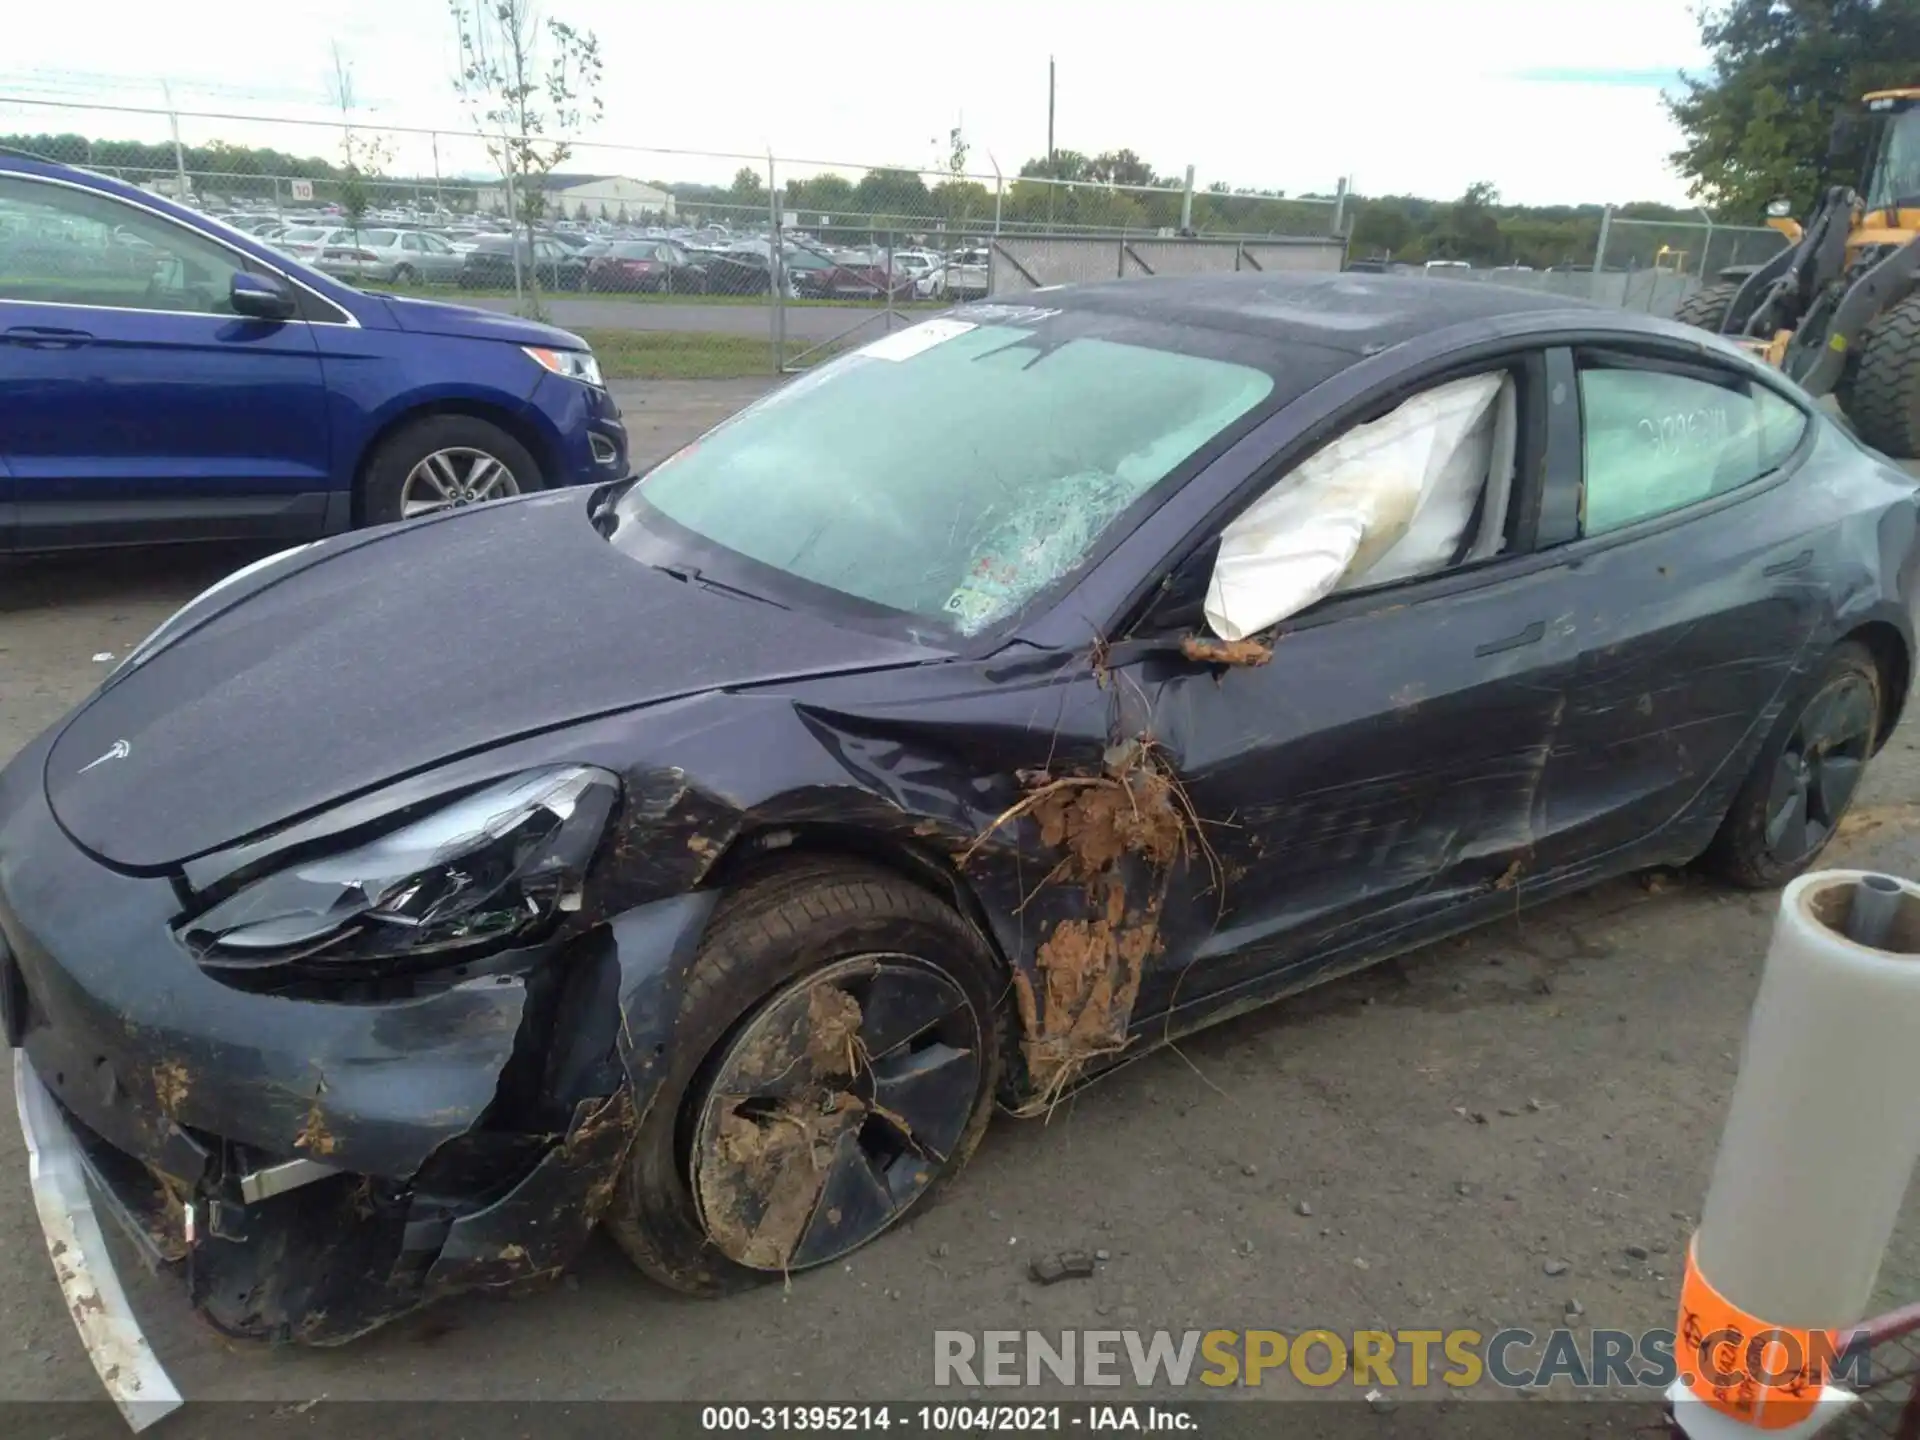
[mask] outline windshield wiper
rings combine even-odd
[[[693,566],[677,566],[655,563],[652,567],[675,579],[719,593],[761,603],[785,610],[792,608],[765,595],[736,587],[717,580]]]

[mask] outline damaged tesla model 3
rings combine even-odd
[[[1704,859],[1737,884],[1775,886],[1819,854],[1901,706],[1911,670],[1916,488],[1779,377],[1696,330],[1533,293],[1390,277],[1267,276],[1132,281],[972,306],[888,336],[773,393],[634,482],[500,503],[333,539],[265,561],[190,603],[0,776],[0,998],[37,1144],[72,1143],[102,1204],[186,1279],[194,1305],[225,1334],[332,1344],[443,1294],[554,1277],[601,1222],[647,1276],[702,1294],[826,1263],[885,1231],[963,1166],[996,1106],[1031,1114],[1115,1059],[1378,958],[1633,867]]]

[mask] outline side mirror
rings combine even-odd
[[[230,284],[229,301],[234,314],[264,320],[283,321],[293,317],[298,312],[298,306],[289,286],[277,277],[235,271]]]

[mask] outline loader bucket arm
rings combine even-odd
[[[1815,396],[1829,394],[1842,378],[1850,353],[1865,327],[1908,294],[1920,272],[1920,237],[1888,254],[1858,277],[1833,303],[1818,302],[1807,323],[1793,338],[1781,363],[1785,372]]]
[[[1722,327],[1723,333],[1768,341],[1780,330],[1800,330],[1824,288],[1843,274],[1855,200],[1854,192],[1845,187],[1832,187],[1826,193],[1799,242],[1764,265],[1741,285]]]

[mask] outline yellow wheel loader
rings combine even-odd
[[[1784,201],[1770,207],[1771,223],[1793,242],[1764,265],[1732,268],[1682,302],[1675,318],[1735,338],[1758,351],[1814,395],[1834,394],[1863,441],[1895,458],[1920,458],[1920,87],[1869,93],[1862,104],[1872,131],[1863,191],[1842,185],[1829,188],[1804,225],[1787,219]],[[1831,158],[1849,149],[1860,116],[1846,116],[1836,126]]]

